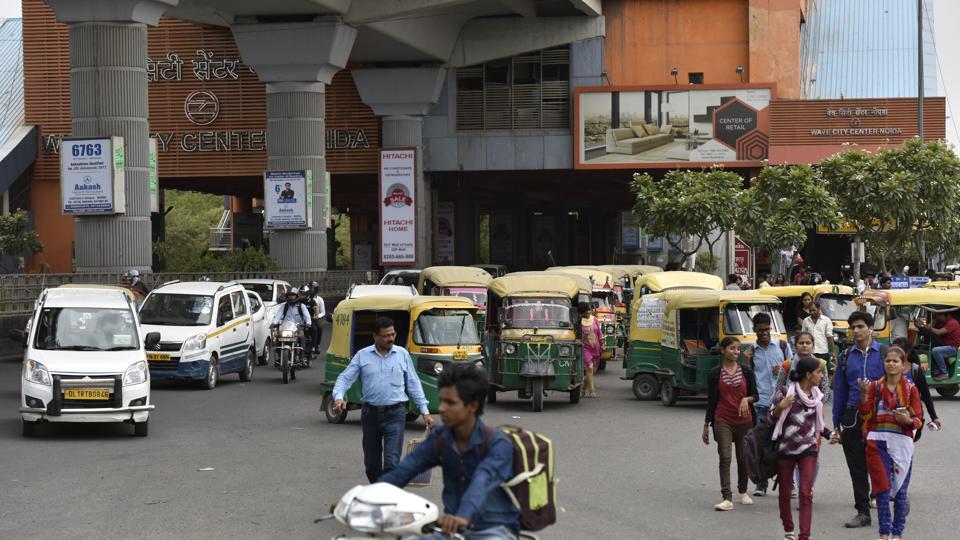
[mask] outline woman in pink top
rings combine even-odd
[[[601,358],[603,338],[598,320],[594,317],[590,305],[582,302],[578,307],[581,318],[581,332],[583,343],[583,360],[585,376],[585,381],[582,387],[582,396],[596,398],[596,389],[593,376]]]

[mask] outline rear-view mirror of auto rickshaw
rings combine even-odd
[[[332,391],[337,379],[358,351],[374,344],[375,321],[379,317],[388,317],[395,322],[396,339],[395,344],[407,348],[422,384],[430,412],[437,413],[439,404],[437,378],[444,368],[452,363],[482,364],[481,340],[476,327],[475,319],[478,309],[469,299],[454,296],[370,296],[345,300],[339,303],[333,314],[333,332],[324,371],[322,410],[331,423],[343,423],[347,413],[333,414]],[[362,386],[359,380],[345,394],[348,410],[354,410],[362,406]],[[408,404],[408,420],[414,419],[420,414],[412,400]]]
[[[604,337],[601,357],[598,367],[598,371],[604,371],[608,360],[622,360],[625,343],[625,332],[624,319],[617,316],[616,307],[618,296],[614,286],[615,281],[611,274],[595,267],[555,267],[548,269],[548,272],[570,276],[577,281],[581,296],[589,295],[590,299],[589,303],[593,309],[598,320]]]
[[[487,271],[481,268],[462,266],[435,266],[426,268],[421,272],[417,289],[421,295],[449,296],[460,296],[468,299],[479,308],[477,319],[478,332],[482,334],[486,310],[487,288],[493,278]]]
[[[960,390],[960,372],[957,355],[942,357],[946,368],[945,377],[934,378],[938,367],[932,355],[932,349],[943,344],[943,339],[927,328],[931,326],[943,327],[949,317],[960,318],[960,289],[913,288],[913,289],[867,290],[860,298],[862,309],[874,315],[874,339],[883,344],[890,344],[899,337],[904,337],[913,344],[926,374],[928,384],[943,396],[955,396]]]
[[[534,412],[542,411],[545,391],[568,392],[570,403],[579,403],[583,381],[582,346],[579,334],[579,316],[575,308],[581,289],[571,277],[555,274],[525,272],[520,274],[511,274],[495,279],[490,283],[487,310],[486,346],[490,359],[487,363],[491,384],[488,401],[495,404],[498,392],[517,391],[520,399],[531,399]]]
[[[672,290],[661,293],[652,293],[636,299],[631,307],[634,322],[630,329],[626,374],[622,379],[632,381],[634,396],[641,400],[653,400],[659,395],[664,406],[673,406],[680,395],[697,395],[706,392],[708,374],[721,360],[719,344],[724,337],[731,336],[739,339],[743,349],[756,341],[752,320],[757,313],[769,314],[772,320],[771,339],[785,341],[786,335],[778,307],[780,303],[777,298],[751,291]]]

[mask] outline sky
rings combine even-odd
[[[939,67],[937,76],[941,95],[947,96],[947,137],[956,149],[960,149],[960,133],[957,128],[960,124],[960,58],[950,53],[960,49],[960,32],[956,31],[960,18],[960,0],[933,0],[934,24],[934,37],[938,54]],[[0,0],[0,17],[21,18],[21,0]]]

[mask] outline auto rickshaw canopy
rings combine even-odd
[[[658,316],[662,324],[663,318],[672,311],[683,309],[720,308],[730,303],[769,304],[775,307],[781,303],[778,297],[760,294],[753,290],[740,291],[726,290],[692,289],[694,290],[673,290],[645,295],[634,299],[630,309],[634,321],[631,325],[629,339],[633,341],[659,341],[663,329],[659,326],[654,327]]]
[[[635,289],[645,287],[654,292],[660,292],[679,288],[688,289],[702,289],[719,291],[724,289],[724,282],[720,277],[713,275],[696,272],[678,271],[667,271],[645,274],[636,278]]]
[[[485,269],[466,266],[434,266],[424,269],[420,274],[417,290],[422,294],[424,289],[424,285],[427,279],[439,287],[481,287],[486,288],[493,278]]]
[[[629,265],[622,264],[618,265],[600,265],[598,268],[614,273],[614,270],[625,272],[631,276],[631,281],[634,280],[640,276],[663,271],[661,267],[650,265]]]
[[[808,293],[815,297],[821,294],[834,294],[853,295],[853,289],[849,286],[836,284],[820,284],[816,285],[797,285],[768,287],[756,290],[762,294],[770,295],[785,298],[801,297],[804,293]]]
[[[895,305],[930,305],[960,307],[960,289],[949,289],[912,288],[906,289],[868,290],[863,293],[862,298],[880,306]]]
[[[930,289],[936,289],[947,290],[960,288],[960,281],[932,281],[925,284],[923,288]]]
[[[578,284],[572,276],[566,275],[542,272],[520,272],[508,274],[492,280],[488,286],[489,290],[501,298],[513,296],[531,296],[560,297],[576,299],[580,290]]]
[[[612,289],[612,287],[619,284],[610,273],[595,267],[591,268],[587,267],[554,267],[546,270],[551,273],[556,273],[567,274],[575,277],[583,290],[583,283],[580,279],[586,279],[591,285],[585,290],[593,290]]]

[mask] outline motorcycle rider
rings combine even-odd
[[[127,287],[141,293],[145,296],[149,294],[150,290],[141,279],[139,271],[135,269],[131,269],[124,275],[125,281],[128,281]]]
[[[300,294],[298,288],[292,288],[286,291],[286,301],[281,309],[278,309],[272,321],[272,327],[276,327],[282,322],[292,322],[298,325],[298,343],[301,349],[306,352],[304,340],[304,327],[309,328],[311,325],[311,317],[306,307],[300,301]]]

